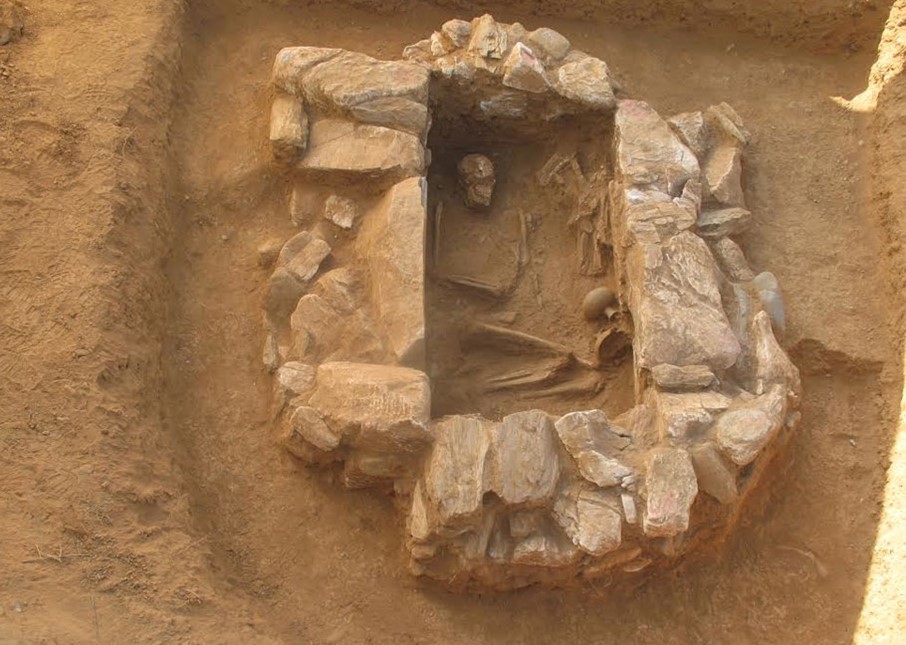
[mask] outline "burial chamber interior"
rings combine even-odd
[[[452,587],[508,589],[539,583],[564,585],[583,577],[630,575],[675,558],[732,524],[744,498],[798,421],[799,376],[778,343],[783,327],[782,299],[771,273],[754,274],[733,238],[752,218],[744,203],[742,163],[748,136],[737,114],[726,103],[665,120],[644,102],[624,98],[604,62],[573,49],[558,32],[497,23],[488,14],[469,22],[454,20],[403,53],[404,61],[381,61],[336,48],[290,47],[276,56],[270,140],[293,188],[289,215],[302,230],[281,246],[262,250],[262,265],[274,267],[264,305],[265,365],[275,374],[274,419],[285,448],[313,466],[341,469],[346,486],[389,490],[404,510],[410,570]]]

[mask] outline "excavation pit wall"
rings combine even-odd
[[[664,120],[645,102],[623,97],[605,62],[578,51],[553,30],[499,24],[489,14],[468,22],[456,20],[403,52],[406,61],[386,62],[330,48],[287,48],[276,56],[270,137],[275,155],[295,181],[289,211],[302,230],[278,251],[265,305],[265,364],[276,373],[275,411],[286,448],[311,464],[341,463],[346,486],[391,489],[406,506],[410,570],[460,588],[510,589],[538,583],[567,584],[581,576],[634,575],[658,560],[672,560],[736,514],[733,510],[758,479],[755,475],[798,421],[799,375],[776,340],[784,329],[784,304],[772,273],[753,274],[741,249],[729,238],[749,226],[742,181],[743,154],[750,135],[727,103]],[[587,284],[613,288],[613,302],[576,333],[569,326]],[[476,204],[461,162],[477,152],[486,153],[484,177],[502,170],[505,179]],[[517,293],[526,284],[530,325],[541,322],[553,341],[520,328]],[[468,361],[475,348],[509,355],[515,361]],[[551,265],[546,281],[570,286],[548,291],[562,300],[546,303],[541,278]],[[720,512],[693,512],[693,505],[706,496],[724,507]],[[450,270],[463,246],[478,254]],[[556,250],[564,231],[574,238],[563,254]],[[507,222],[517,241],[499,235]],[[430,328],[426,341],[426,274]],[[551,214],[538,209],[549,196]]]

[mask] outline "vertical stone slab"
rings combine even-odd
[[[420,369],[424,367],[425,316],[424,311],[424,260],[426,201],[426,184],[422,178],[412,177],[394,185],[375,209],[364,217],[357,243],[359,253],[366,261],[370,270],[372,299],[378,315],[377,323],[388,340],[391,350],[400,364]]]

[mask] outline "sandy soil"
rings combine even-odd
[[[753,501],[733,539],[720,549],[632,589],[597,586],[565,592],[526,591],[509,595],[453,596],[422,586],[404,572],[400,531],[389,497],[341,491],[327,476],[302,468],[274,445],[269,429],[270,378],[260,365],[260,302],[266,274],[255,265],[258,244],[292,232],[286,208],[288,188],[268,164],[266,142],[269,67],[278,48],[293,44],[332,45],[395,59],[403,45],[422,38],[454,12],[418,5],[401,19],[360,9],[286,2],[190,2],[187,9],[168,1],[67,3],[31,0],[23,39],[0,51],[0,158],[0,574],[0,642],[550,643],[851,642],[862,610],[902,392],[902,317],[900,241],[903,203],[891,166],[904,162],[889,140],[902,140],[900,85],[891,82],[878,117],[844,109],[830,98],[861,93],[874,58],[873,45],[853,53],[848,44],[869,43],[868,26],[845,25],[850,35],[790,46],[730,30],[722,17],[690,37],[687,29],[533,17],[517,9],[494,11],[498,20],[556,27],[579,47],[608,61],[631,95],[647,99],[663,114],[730,101],[754,136],[745,179],[757,224],[742,242],[756,267],[777,273],[789,301],[787,342],[804,375],[803,423],[766,490]],[[773,25],[789,41],[796,19]],[[865,19],[879,37],[882,18]],[[810,53],[831,42],[834,54]]]

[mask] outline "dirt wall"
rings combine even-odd
[[[589,19],[615,24],[678,27],[695,31],[715,29],[731,29],[798,45],[807,49],[827,52],[876,46],[891,0],[691,0],[513,0],[509,2],[460,0],[348,0],[348,4],[386,14],[406,13],[415,5],[433,5],[452,9],[465,18],[488,10],[500,20],[508,21],[512,17],[528,14],[574,19]],[[270,0],[282,4],[318,4],[324,2],[337,3],[331,0]],[[260,0],[243,0],[250,5]]]

